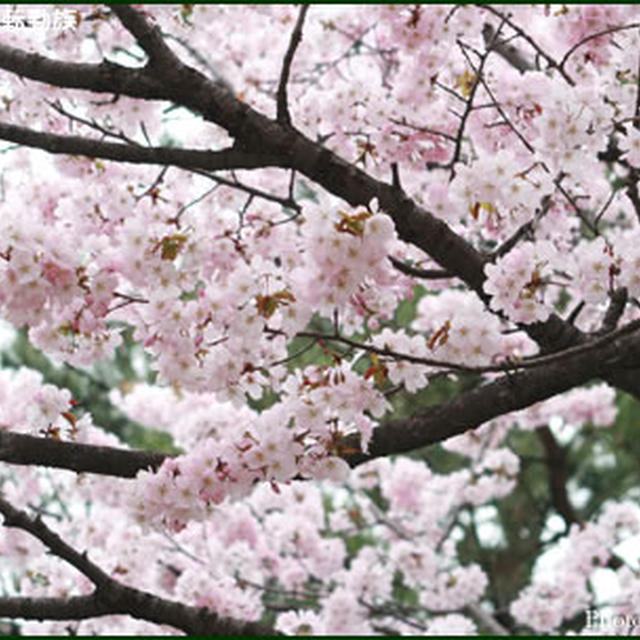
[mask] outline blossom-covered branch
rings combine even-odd
[[[86,552],[80,553],[68,544],[38,517],[34,519],[23,511],[17,509],[0,496],[0,512],[3,516],[3,526],[22,529],[38,539],[55,555],[69,563],[95,585],[95,590],[91,596],[72,598],[68,600],[48,598],[39,603],[35,598],[0,599],[0,615],[16,615],[25,618],[79,619],[96,615],[125,614],[141,619],[178,628],[189,634],[224,635],[229,636],[274,634],[274,630],[258,624],[224,619],[205,608],[192,607],[158,597],[152,594],[120,584],[90,560]],[[38,611],[39,604],[44,607]]]
[[[390,420],[375,430],[367,452],[362,452],[359,435],[347,436],[337,443],[337,451],[353,467],[372,459],[407,452],[440,442],[480,426],[494,418],[519,410],[602,376],[632,367],[640,350],[636,334],[627,330],[616,333],[617,339],[603,339],[598,349],[576,348],[568,351],[563,359],[554,358],[542,366],[506,374],[498,379],[462,393],[450,402],[432,406],[407,418]],[[64,442],[3,431],[0,435],[0,459],[14,464],[32,464],[121,477],[133,477],[141,470],[158,468],[168,456],[164,454]]]

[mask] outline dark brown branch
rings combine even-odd
[[[479,604],[474,604],[466,605],[465,612],[480,623],[481,626],[486,628],[492,635],[505,636],[510,635],[512,633],[496,620],[495,616],[489,613]]]
[[[57,86],[89,89],[95,91],[112,91],[135,97],[163,99],[183,105],[224,128],[236,139],[236,148],[243,148],[246,152],[259,149],[263,157],[272,156],[274,165],[292,167],[353,206],[365,206],[377,196],[382,208],[394,219],[401,238],[420,247],[446,268],[469,284],[477,292],[482,292],[484,258],[446,225],[389,185],[378,181],[333,153],[294,130],[282,127],[237,99],[217,83],[209,80],[204,75],[182,63],[172,54],[171,58],[152,71],[119,68],[124,71],[141,74],[152,81],[153,90],[148,93],[126,90],[125,82],[108,84],[89,64],[87,69],[38,57],[44,71],[28,76]],[[6,66],[0,54],[0,66],[23,75],[25,70],[18,65]],[[121,16],[136,12],[129,8],[119,5],[113,8]],[[77,80],[77,74],[85,72],[85,79]],[[136,24],[145,19],[139,14],[135,20]]]
[[[166,92],[161,83],[150,75],[146,69],[125,67],[105,60],[99,64],[76,63],[53,60],[39,54],[26,52],[0,43],[0,68],[26,78],[61,87],[87,90],[102,93],[110,93],[138,98],[163,100]]]
[[[548,426],[544,426],[537,429],[536,431],[546,451],[546,464],[548,473],[549,489],[552,505],[565,522],[566,527],[581,521],[577,515],[569,499],[567,489],[568,474],[567,469],[567,454],[565,448],[561,447]]]
[[[58,113],[68,119],[71,129],[71,123],[77,123],[90,128],[97,132],[101,135],[101,139],[108,138],[113,138],[132,146],[141,146],[139,143],[125,135],[122,130],[117,131],[113,128],[108,128],[99,124],[94,118],[90,120],[77,115],[70,112],[64,108],[59,100],[53,101],[45,101],[48,105]]]
[[[122,24],[134,37],[139,45],[145,52],[148,55],[151,67],[157,67],[173,60],[174,54],[165,42],[159,27],[151,24],[145,18],[142,13],[133,9],[127,5],[111,5],[110,8],[115,13]]]
[[[0,598],[0,618],[20,618],[30,620],[79,620],[112,614],[110,606],[98,600],[95,595],[77,596],[65,598],[43,597],[8,597]]]
[[[251,169],[272,166],[278,163],[280,158],[272,154],[268,155],[231,148],[215,151],[191,149],[179,149],[168,147],[147,147],[108,142],[76,136],[68,136],[39,132],[26,128],[0,122],[0,139],[43,150],[55,154],[70,154],[136,164],[149,164],[178,167],[191,170]]]
[[[474,366],[418,356],[411,354],[398,352],[386,347],[378,347],[351,339],[341,335],[337,331],[332,334],[326,334],[310,331],[297,332],[296,337],[313,338],[327,342],[335,341],[353,348],[396,360],[440,368],[447,369],[453,372],[484,373],[511,372],[523,369],[529,369],[546,366],[551,363],[561,362],[565,359],[583,353],[590,352],[594,353],[618,338],[632,333],[640,329],[640,319],[631,322],[618,329],[607,332],[599,331],[597,337],[578,345],[573,346],[545,355],[536,356],[502,364],[484,366],[480,365]],[[626,304],[626,291],[624,288],[624,302],[618,300],[619,294],[616,298],[616,305]]]
[[[473,68],[475,76],[469,94],[466,99],[465,109],[461,116],[460,121],[456,135],[454,152],[452,157],[446,168],[451,168],[453,177],[455,164],[459,161],[461,152],[466,122],[473,109],[473,103],[477,90],[480,85],[480,79],[487,59],[488,51],[481,56],[479,66]],[[461,45],[461,50],[465,53],[464,49]]]
[[[605,333],[615,330],[619,321],[623,314],[628,300],[628,291],[624,286],[612,292],[609,297],[610,298],[609,305],[605,314],[600,331],[600,332]]]
[[[523,53],[517,47],[498,37],[496,32],[491,24],[485,23],[483,26],[482,33],[486,48],[496,52],[512,66],[522,74],[535,69],[535,65],[528,61]]]
[[[607,200],[601,208],[597,214],[594,219],[594,224],[595,228],[598,228],[599,223],[605,213],[613,201],[617,190],[612,189]]]
[[[537,223],[545,216],[551,207],[552,202],[550,196],[543,196],[540,208],[536,210],[534,218],[523,224],[493,252],[491,256],[493,260],[500,258],[510,252],[518,243],[522,239],[528,237],[532,237]]]
[[[569,348],[563,352],[508,366],[523,368],[515,373],[510,372],[498,380],[462,394],[453,402],[429,407],[425,412],[407,419],[388,422],[374,431],[371,456],[353,455],[344,456],[354,465],[375,457],[401,453],[443,441],[505,413],[517,410],[567,390],[602,375],[639,363],[640,343],[634,333],[640,326],[639,319],[591,342]],[[74,443],[4,431],[0,431],[0,460],[13,464],[50,466],[80,472],[88,472],[132,479],[142,469],[157,469],[168,456],[160,453]],[[348,447],[358,446],[353,438],[347,438]],[[386,350],[370,349],[385,354]],[[315,334],[299,334],[315,338]],[[342,342],[351,343],[348,339],[340,338]],[[474,369],[460,365],[459,369]],[[325,339],[339,339],[326,335]]]
[[[22,465],[36,465],[61,468],[79,472],[88,472],[133,479],[140,470],[147,469],[157,470],[167,456],[161,453],[138,450],[126,450],[112,447],[65,442],[51,438],[43,438],[0,430],[0,460],[8,463]]]
[[[636,129],[640,129],[640,55],[638,61],[637,71],[636,88],[636,99],[635,104],[633,125]]]
[[[284,126],[291,126],[291,121],[288,107],[287,94],[287,85],[289,78],[291,67],[296,50],[302,39],[302,32],[304,21],[310,5],[305,4],[300,7],[298,18],[291,34],[289,45],[283,60],[277,93],[277,121]]]
[[[360,453],[358,436],[347,436],[343,442],[344,457],[353,467],[374,458],[407,452],[442,441],[465,432],[501,415],[521,409],[599,377],[625,374],[629,368],[631,374],[640,361],[640,342],[636,334],[640,321],[634,321],[610,334],[597,339],[592,343],[570,348],[561,357],[557,354],[543,358],[543,366],[534,366],[514,373],[510,372],[496,380],[463,393],[450,402],[429,407],[425,411],[405,419],[393,420],[374,430],[369,454]],[[146,468],[157,469],[168,456],[158,453],[125,450],[66,442],[0,431],[0,460],[16,464],[40,465],[121,477],[134,477],[138,471]]]
[[[530,153],[534,153],[535,151],[531,144],[526,139],[523,135],[515,126],[511,121],[505,112],[482,75],[478,75],[481,83],[485,91],[493,103],[496,109],[503,119],[505,125],[509,127],[521,141]],[[475,72],[475,68],[467,53],[463,50],[465,57]],[[494,44],[487,48],[488,51],[499,51]]]
[[[567,51],[560,63],[558,69],[563,70],[571,55],[581,46],[594,39],[625,30],[636,28],[640,27],[640,23],[631,23],[633,24],[612,27],[602,30],[584,37]]]
[[[354,466],[375,458],[412,451],[447,439],[473,429],[494,418],[524,408],[602,376],[611,370],[637,367],[640,360],[640,343],[635,335],[631,334],[610,342],[600,350],[579,352],[575,355],[548,364],[547,366],[505,375],[492,382],[484,384],[461,394],[450,402],[431,406],[424,411],[403,419],[391,421],[374,431],[368,454],[359,451],[359,439],[357,435],[345,437],[342,443],[343,456],[350,465]]]
[[[489,5],[478,5],[480,8],[490,12],[511,28],[531,46],[535,50],[537,55],[546,61],[549,67],[558,69],[565,81],[571,86],[575,86],[575,82],[571,79],[563,68],[556,62],[554,58],[545,51],[520,27],[511,20],[510,16],[506,15]]]
[[[640,221],[640,194],[638,190],[638,186],[639,174],[637,170],[632,170],[629,175],[627,180],[628,184],[627,188],[625,190],[625,194],[632,204],[637,219]]]
[[[26,512],[16,509],[0,496],[0,512],[4,517],[4,526],[17,528],[29,533],[38,539],[55,555],[64,560],[92,581],[97,588],[90,597],[71,599],[86,615],[94,605],[99,615],[114,614],[124,614],[140,619],[159,624],[169,625],[194,635],[259,635],[274,634],[274,630],[259,624],[222,618],[206,608],[193,607],[174,601],[164,599],[134,588],[123,585],[112,578],[89,559],[87,553],[80,553],[68,544],[39,518],[32,519]],[[47,598],[42,604],[52,609],[54,599]],[[95,605],[90,604],[90,598],[95,598]],[[71,612],[66,608],[65,613]]]
[[[440,137],[450,142],[455,142],[455,137],[447,133],[436,130],[429,127],[417,125],[407,121],[403,115],[402,119],[392,118],[394,117],[389,118],[390,121],[397,125],[406,127],[413,130],[423,132],[438,137]]]
[[[197,171],[197,173],[204,176],[220,185],[227,186],[244,192],[248,194],[252,197],[259,198],[279,204],[284,208],[292,209],[298,213],[302,213],[302,207],[294,200],[290,194],[285,197],[275,195],[239,182],[236,178],[230,180],[217,175],[206,172]]]
[[[589,220],[587,211],[586,211],[576,202],[576,197],[571,194],[563,187],[561,183],[566,174],[561,173],[559,177],[554,182],[557,188],[569,203],[585,226],[596,236],[600,236],[600,233],[596,226]]]
[[[388,256],[394,267],[406,275],[418,278],[427,279],[441,279],[452,278],[454,274],[442,269],[424,269],[409,265],[402,261],[392,256]]]

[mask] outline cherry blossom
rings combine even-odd
[[[429,6],[182,5],[8,7],[1,16],[0,201],[0,315],[19,339],[2,353],[0,377],[0,554],[0,611],[24,612],[21,634],[259,634],[443,634],[591,632],[575,621],[584,611],[637,615],[638,572],[621,551],[640,531],[634,483],[598,496],[593,475],[611,461],[627,472],[629,401],[640,396],[637,380],[640,267],[638,11],[633,5]],[[503,551],[517,545],[523,574],[504,588]],[[599,571],[606,570],[621,596],[613,603],[598,599]],[[533,513],[526,523],[512,504],[524,496]],[[162,452],[138,449],[145,440],[164,443]],[[57,28],[41,28],[44,17],[60,21]],[[155,606],[133,609],[138,597]]]

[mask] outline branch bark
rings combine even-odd
[[[602,376],[607,372],[635,368],[640,360],[640,342],[636,334],[630,334],[605,345],[599,350],[578,352],[564,360],[550,362],[547,366],[506,375],[461,394],[450,402],[431,406],[426,410],[403,419],[393,420],[374,430],[368,453],[361,452],[359,436],[347,436],[341,444],[342,450],[348,452],[343,457],[353,467],[372,459],[400,453],[404,453],[436,443],[475,428],[496,417],[531,406],[536,403]]]
[[[99,93],[109,93],[137,98],[162,100],[166,91],[162,84],[143,68],[130,68],[105,60],[98,64],[65,62],[51,59],[36,53],[30,53],[0,43],[0,68],[25,78],[65,88],[82,89]]]
[[[161,453],[138,450],[128,450],[105,446],[90,445],[63,441],[0,430],[0,460],[8,463],[22,465],[36,465],[66,469],[80,473],[86,472],[133,479],[140,470],[149,469],[155,470],[160,466],[167,456]]]
[[[640,344],[637,327],[633,325],[636,330],[625,332],[625,326],[617,331],[618,338],[609,340],[601,338],[597,342],[598,347],[591,349],[584,348],[568,350],[565,358],[552,359],[541,366],[506,374],[493,381],[462,393],[450,402],[434,405],[407,418],[391,420],[374,430],[368,453],[361,452],[359,436],[353,435],[343,438],[338,447],[344,459],[353,467],[373,459],[407,452],[433,444],[463,433],[499,416],[522,409],[600,377],[626,374],[635,369],[640,361]],[[167,456],[160,453],[126,450],[65,442],[0,431],[0,460],[16,464],[40,465],[120,477],[133,477],[142,469],[157,469]]]
[[[167,147],[147,147],[108,142],[77,136],[68,136],[49,133],[38,132],[31,129],[0,122],[0,138],[15,143],[43,150],[53,154],[70,154],[128,163],[173,166],[189,170],[205,170],[209,171],[229,169],[250,169],[275,166],[281,161],[281,157],[231,148],[214,151],[194,149],[183,149]]]
[[[95,595],[88,596],[78,596],[66,598],[9,597],[0,598],[0,617],[7,618],[20,618],[30,620],[79,620],[111,614],[108,604],[99,602]]]
[[[0,599],[0,615],[10,615],[19,610],[19,617],[63,619],[77,619],[99,615],[126,614],[136,618],[163,625],[170,625],[189,634],[234,636],[253,635],[274,635],[276,631],[261,624],[222,618],[207,608],[189,606],[175,601],[171,601],[122,584],[113,579],[89,559],[87,553],[80,553],[68,544],[39,518],[33,519],[25,512],[17,509],[0,496],[0,512],[4,517],[4,526],[18,528],[27,532],[37,538],[55,555],[63,559],[92,581],[96,588],[90,596],[71,598],[64,601],[54,598],[10,598]]]
[[[557,441],[551,430],[547,425],[537,429],[537,433],[546,451],[546,463],[548,474],[549,491],[552,505],[563,519],[568,530],[571,524],[580,523],[581,521],[569,499],[567,488],[568,475],[567,470],[567,452]]]

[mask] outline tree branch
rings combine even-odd
[[[640,341],[636,335],[640,320],[636,320],[607,335],[596,338],[591,342],[569,348],[562,354],[556,353],[523,363],[524,369],[506,374],[496,380],[463,393],[450,402],[431,406],[424,411],[408,418],[390,421],[374,430],[369,454],[361,453],[358,436],[346,436],[339,447],[350,466],[355,466],[374,458],[407,452],[433,444],[463,433],[503,414],[522,409],[599,377],[633,375],[640,359]],[[88,472],[118,477],[133,478],[142,469],[158,469],[168,455],[160,453],[66,442],[4,431],[0,431],[0,460],[13,464],[50,466],[80,472]]]
[[[163,100],[166,91],[160,82],[151,76],[146,69],[125,67],[105,60],[98,64],[76,63],[53,60],[39,54],[26,52],[0,43],[0,68],[26,78],[65,88],[82,89],[100,93],[110,93],[138,98]]]
[[[302,32],[303,24],[310,5],[301,5],[297,21],[291,35],[289,45],[283,60],[277,93],[277,121],[284,126],[291,126],[291,122],[287,100],[287,85],[291,67],[296,50],[302,39]]]
[[[99,601],[95,594],[87,596],[76,596],[65,598],[45,597],[41,598],[35,597],[8,597],[0,598],[0,617],[7,618],[15,618],[43,620],[79,620],[112,614],[109,606],[105,603]]]
[[[50,438],[35,437],[29,435],[0,430],[0,460],[8,463],[22,465],[36,465],[61,468],[79,472],[87,472],[132,479],[140,470],[147,469],[154,470],[161,466],[167,455],[157,452],[120,449],[112,447],[66,442]]]
[[[537,429],[536,431],[546,451],[546,463],[550,496],[553,507],[563,519],[567,530],[571,524],[581,522],[574,509],[568,497],[567,486],[568,477],[566,461],[566,449],[559,445],[549,426],[544,426]]]
[[[570,78],[564,69],[557,62],[554,58],[547,53],[520,27],[511,20],[509,15],[506,15],[489,5],[478,5],[478,7],[491,13],[497,17],[503,22],[510,27],[532,47],[536,52],[536,54],[545,60],[551,69],[557,69],[565,80],[570,86],[575,86],[575,82]]]
[[[150,25],[144,16],[142,12],[138,11],[127,5],[111,5],[110,8],[112,12],[116,14],[118,18],[127,31],[131,33],[140,47],[145,51],[149,58],[151,68],[172,62],[175,57],[173,53],[165,42],[159,27]]]
[[[535,67],[517,47],[509,44],[506,40],[497,37],[497,33],[491,24],[485,23],[482,30],[483,39],[487,50],[492,50],[496,52],[512,66],[522,74],[528,71],[535,70]]]
[[[501,624],[479,604],[474,604],[466,605],[465,612],[466,613],[475,619],[493,635],[504,636],[512,634]]]
[[[168,147],[147,147],[108,142],[76,136],[68,136],[34,131],[28,128],[8,124],[0,122],[0,139],[43,150],[53,154],[70,154],[136,164],[149,164],[178,167],[189,170],[249,169],[276,165],[280,161],[280,157],[230,148],[214,151],[191,149],[180,149]]]
[[[418,278],[427,279],[444,279],[453,277],[453,274],[443,269],[423,269],[408,264],[392,256],[388,256],[394,267],[406,275]]]
[[[611,371],[637,367],[640,360],[640,342],[633,332],[607,344],[600,351],[580,351],[562,360],[551,362],[546,366],[506,375],[461,394],[449,402],[429,407],[424,411],[403,419],[391,421],[374,430],[368,453],[360,452],[359,435],[346,436],[341,443],[342,450],[348,452],[342,457],[353,467],[375,458],[412,451],[447,439],[463,433],[499,416],[519,410],[607,374]]]
[[[468,365],[414,355],[393,350],[385,346],[379,347],[351,339],[341,335],[338,331],[330,334],[326,334],[313,331],[303,331],[296,333],[296,337],[314,338],[318,340],[339,342],[353,348],[396,360],[433,367],[448,369],[453,372],[483,373],[512,372],[518,370],[535,368],[562,361],[579,353],[595,352],[619,337],[634,332],[640,328],[640,319],[636,319],[618,329],[614,326],[607,332],[599,331],[587,342],[545,355],[534,356],[517,360],[491,365]],[[622,289],[623,293],[616,296],[616,304],[620,306],[619,295],[626,295],[626,289]],[[627,303],[625,297],[622,304]]]
[[[154,623],[170,625],[189,634],[204,635],[274,635],[274,630],[259,624],[222,618],[207,608],[193,607],[155,596],[149,593],[122,584],[113,579],[89,559],[87,553],[79,553],[54,532],[39,517],[32,519],[26,512],[16,509],[0,496],[0,512],[4,517],[4,526],[17,528],[26,531],[38,539],[55,555],[63,559],[92,581],[96,588],[91,596],[67,599],[67,606],[62,606],[56,619],[70,613],[73,605],[86,617],[95,610],[96,615],[123,614]],[[23,598],[0,600],[0,607],[22,606],[24,613],[32,613],[31,617],[42,619],[45,612],[55,612],[56,598],[46,598],[41,600],[44,610],[37,614],[32,603],[38,599]]]
[[[558,67],[560,71],[563,71],[566,64],[573,53],[581,46],[594,39],[625,30],[632,29],[640,27],[640,23],[633,23],[628,25],[614,26],[586,36],[570,48],[565,54]]]

